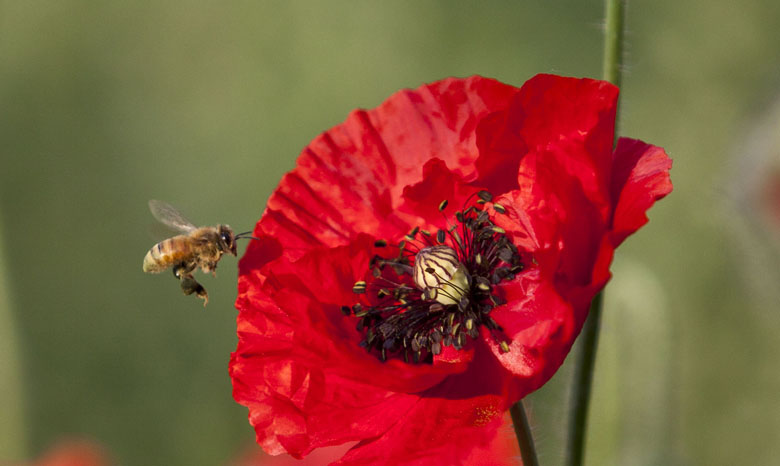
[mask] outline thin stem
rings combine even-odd
[[[603,292],[601,292],[593,300],[580,337],[582,344],[574,370],[574,377],[571,395],[571,409],[568,430],[566,466],[579,466],[583,465],[588,412],[602,310]],[[606,0],[605,5],[606,13],[603,75],[604,79],[619,87],[622,81],[624,32],[626,0]],[[618,114],[616,110],[614,142],[617,141]]]
[[[619,87],[621,87],[623,62],[624,26],[626,0],[606,0],[606,14],[603,72],[603,79]]]
[[[601,317],[603,293],[599,293],[591,303],[590,310],[580,337],[582,341],[580,350],[574,369],[574,377],[571,395],[571,409],[569,417],[566,466],[579,466],[583,465],[588,409],[589,405]]]
[[[510,408],[510,412],[513,422],[516,435],[520,449],[523,466],[539,466],[534,443],[533,438],[524,407],[523,401],[521,399]]]

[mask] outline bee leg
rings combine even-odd
[[[194,279],[194,277],[189,273],[186,274],[181,277],[181,287],[185,295],[189,295],[194,293],[200,298],[204,300],[204,308],[208,302],[208,294],[204,287]]]
[[[185,295],[189,295],[194,293],[199,297],[204,300],[204,308],[208,302],[208,294],[204,287],[195,280],[191,272],[196,268],[196,263],[187,263],[183,262],[175,265],[173,268],[173,273],[175,277],[181,280],[181,287]]]
[[[216,261],[205,262],[201,264],[201,270],[205,273],[210,273],[214,276],[216,276],[216,271],[218,260],[214,260]]]
[[[192,263],[182,262],[174,265],[172,271],[174,276],[178,279],[183,279],[183,276],[187,275],[195,269],[196,265]]]

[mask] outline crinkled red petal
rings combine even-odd
[[[535,184],[536,164],[556,159],[556,169],[560,175],[579,182],[587,198],[598,206],[604,217],[609,213],[609,195],[608,191],[618,89],[607,82],[589,79],[578,79],[542,74],[527,80],[506,110],[482,121],[478,129],[480,154],[476,164],[480,171],[480,182],[498,195],[513,189],[528,189]]]
[[[578,330],[572,304],[561,297],[552,285],[548,277],[544,277],[538,268],[522,274],[512,281],[499,286],[507,303],[492,310],[491,315],[501,327],[503,336],[507,337],[509,352],[503,351],[491,333],[483,329],[482,336],[499,362],[516,377],[512,380],[516,388],[515,400],[520,399],[543,384],[553,375],[565,358]]]
[[[381,436],[358,443],[336,464],[353,466],[362,465],[468,465],[472,464],[497,465],[517,464],[514,459],[519,453],[509,431],[505,414],[509,407],[507,394],[512,391],[509,378],[505,377],[505,371],[482,346],[476,353],[476,359],[467,372],[449,377],[440,384],[420,394],[419,399],[396,424]]]
[[[355,442],[340,445],[318,448],[305,457],[305,462],[295,458],[288,454],[283,454],[270,456],[256,445],[245,448],[235,459],[226,463],[226,466],[291,466],[314,465],[326,465],[338,460],[353,446]]]
[[[239,343],[230,365],[235,399],[250,408],[250,420],[256,430],[258,441],[269,453],[288,452],[298,457],[316,447],[373,437],[383,432],[398,419],[416,398],[406,393],[418,393],[441,382],[448,375],[464,371],[468,366],[468,359],[441,360],[432,365],[410,365],[398,360],[383,361],[358,346],[364,336],[355,329],[357,319],[343,314],[339,308],[356,300],[351,286],[366,275],[369,258],[375,251],[372,238],[360,234],[351,245],[336,248],[315,250],[294,262],[283,257],[257,270],[248,271],[240,276],[237,324]]]
[[[415,226],[428,231],[434,236],[439,229],[447,229],[455,223],[455,211],[462,210],[477,200],[476,193],[483,188],[474,185],[465,183],[461,177],[448,169],[444,161],[437,159],[432,159],[423,166],[423,179],[417,183],[407,186],[403,192],[403,202],[397,209],[417,218]],[[447,207],[443,210],[439,210],[442,201],[447,201]]]
[[[671,192],[672,186],[669,174],[672,162],[663,149],[634,139],[620,138],[614,154],[613,176],[610,188],[616,204],[612,221],[612,240],[615,247],[647,222],[646,212],[655,202]]]
[[[512,209],[515,223],[521,222],[513,232],[520,246],[527,247],[529,241],[537,243],[528,249],[543,256],[547,266],[556,269],[556,284],[561,287],[580,286],[589,283],[591,270],[602,238],[607,228],[612,209],[610,187],[613,136],[617,94],[617,88],[603,81],[567,78],[549,75],[538,75],[525,83],[506,110],[485,121],[481,129],[493,138],[485,137],[479,160],[496,158],[496,151],[487,148],[501,147],[505,158],[511,159],[516,177],[511,186],[507,180],[495,182],[513,188],[500,196],[496,202]],[[517,150],[512,159],[512,147]],[[488,180],[504,175],[493,175]]]
[[[593,266],[597,259],[602,241],[607,231],[607,223],[595,205],[589,201],[577,182],[560,169],[559,160],[550,156],[537,160],[534,167],[535,173],[534,184],[505,194],[494,200],[503,207],[507,213],[493,216],[493,221],[505,230],[515,244],[532,255],[535,264],[554,285],[560,294],[566,299],[568,290],[590,284],[592,280]]]
[[[557,161],[556,168],[571,179],[578,181],[586,197],[597,206],[602,214],[606,214],[610,208],[608,187],[611,174],[611,157],[614,138],[614,126],[617,104],[618,88],[607,82],[590,79],[578,79],[549,75],[538,75],[525,83],[516,99],[526,116],[521,131],[522,137],[528,147],[528,155],[524,157],[519,170],[518,182],[521,189],[534,184],[535,166],[544,159],[552,157]]]
[[[233,381],[235,400],[249,408],[249,420],[255,429],[257,441],[269,454],[288,453],[297,458],[301,458],[315,448],[347,442],[380,435],[388,429],[413,406],[416,400],[416,396],[391,391],[334,374],[326,368],[322,369],[307,365],[299,359],[293,358],[286,360],[271,356],[252,356],[236,352],[231,359],[231,374]]]
[[[503,424],[504,410],[498,410],[502,403],[498,396],[487,395],[467,400],[449,400],[442,398],[423,398],[404,416],[403,420],[377,439],[364,441],[352,448],[341,460],[334,463],[340,465],[417,465],[421,466],[438,465],[465,465],[469,464],[502,465],[510,464],[512,453],[505,454],[492,448]]]
[[[256,231],[278,239],[285,254],[295,259],[313,247],[346,245],[357,233],[364,232],[376,237],[399,237],[406,233],[416,219],[396,212],[405,187],[423,180],[423,168],[431,159],[439,159],[461,178],[468,180],[476,177],[474,162],[477,156],[475,127],[489,113],[504,109],[518,89],[489,79],[476,76],[465,79],[447,79],[412,90],[397,92],[375,110],[352,112],[345,122],[317,137],[300,155],[296,168],[284,177],[270,199]]]
[[[503,206],[507,214],[494,216],[494,221],[505,230],[517,246],[531,253],[534,261],[533,270],[522,274],[513,282],[501,285],[508,303],[491,312],[511,341],[509,353],[501,351],[498,341],[490,335],[486,338],[496,356],[512,374],[523,378],[519,381],[529,392],[544,383],[561,364],[587,315],[590,301],[609,279],[609,266],[615,244],[609,240],[615,185],[614,177],[628,178],[625,168],[618,165],[613,168],[612,146],[617,88],[601,81],[540,75],[528,81],[501,118],[495,115],[485,130],[495,138],[485,147],[522,146],[523,154],[516,160],[517,182],[510,190],[494,200]],[[514,124],[513,132],[506,128]]]

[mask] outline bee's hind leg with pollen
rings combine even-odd
[[[200,298],[204,300],[204,308],[208,302],[208,294],[204,287],[195,280],[191,272],[195,269],[196,264],[184,263],[178,263],[173,268],[173,273],[175,277],[181,280],[181,287],[185,295],[189,295],[194,293]]]

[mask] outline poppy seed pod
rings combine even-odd
[[[427,299],[434,300],[444,305],[457,304],[469,289],[469,278],[464,266],[460,263],[457,253],[452,247],[441,245],[424,247],[416,255],[414,267],[414,281],[418,288],[423,291],[424,295]]]

